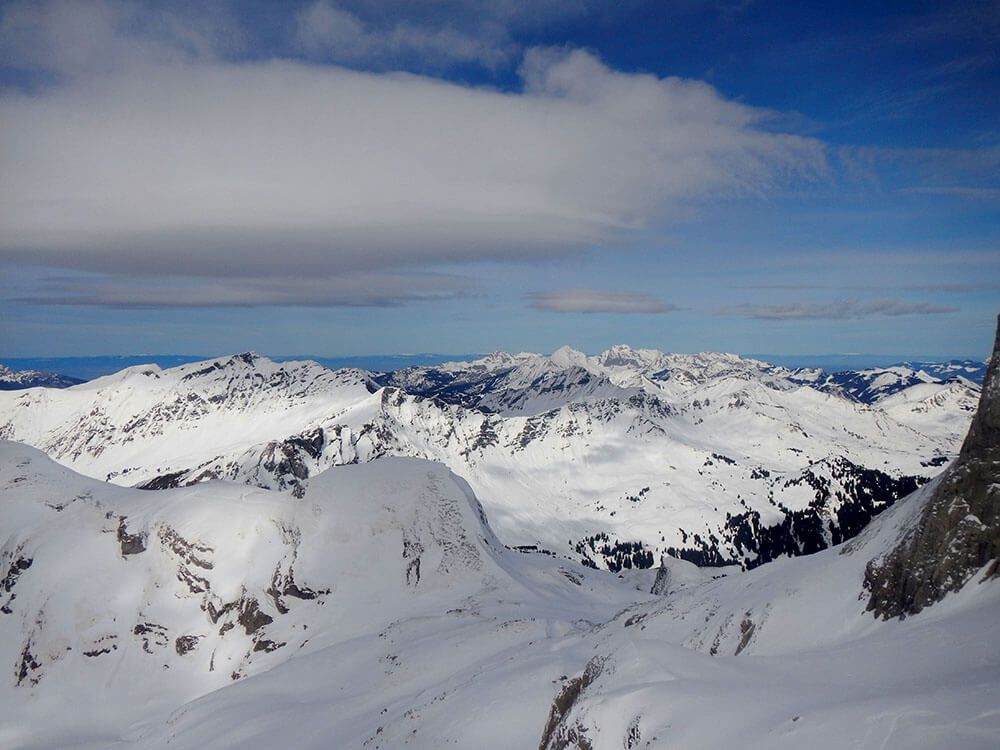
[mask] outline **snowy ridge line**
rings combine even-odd
[[[16,390],[39,387],[52,388],[64,388],[85,382],[81,379],[59,374],[30,369],[20,370],[15,370],[5,365],[0,362],[0,390]]]
[[[37,446],[64,464],[104,481],[156,489],[220,479],[301,493],[308,478],[332,467],[396,455],[439,460],[468,481],[512,545],[537,545],[602,568],[646,567],[667,551],[703,563],[753,566],[782,555],[810,553],[843,539],[912,488],[935,474],[954,456],[978,397],[978,387],[968,382],[920,382],[870,405],[806,381],[805,374],[726,354],[678,355],[616,346],[595,358],[564,348],[551,356],[495,354],[477,361],[400,371],[390,377],[354,369],[333,371],[309,361],[276,363],[251,353],[168,368],[139,366],[65,390],[38,389],[0,394],[0,436]]]

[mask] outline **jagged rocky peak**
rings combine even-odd
[[[976,576],[981,581],[1000,576],[1000,320],[998,316],[997,337],[976,413],[958,457],[935,486],[916,524],[887,555],[868,564],[863,583],[870,593],[868,608],[877,616],[887,619],[915,614],[963,587]]]
[[[599,361],[604,367],[629,367],[643,369],[660,360],[665,356],[663,352],[650,349],[637,349],[625,344],[619,344],[611,347],[597,356]]]
[[[257,360],[263,358],[257,352],[251,351],[247,351],[232,355],[229,359],[230,362],[240,361],[246,364],[252,364]]]

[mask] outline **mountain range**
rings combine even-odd
[[[497,531],[511,545],[540,548],[598,568],[652,567],[663,552],[701,565],[753,567],[781,556],[813,552],[854,536],[872,517],[938,473],[955,454],[979,398],[979,384],[957,373],[943,379],[902,367],[832,376],[820,370],[792,370],[729,354],[682,355],[618,346],[592,358],[565,347],[550,355],[496,353],[480,359],[378,373],[356,369],[333,370],[309,361],[279,363],[249,353],[162,369],[154,365],[138,366],[64,390],[36,389],[0,394],[0,437],[33,445],[74,470],[116,484],[157,490],[220,479],[301,494],[308,479],[333,466],[367,462],[387,455],[438,460],[468,481],[489,512]]]
[[[359,464],[312,471],[280,491],[199,477],[190,485],[152,491],[118,485],[157,473],[155,465],[116,475],[111,483],[85,476],[21,442],[0,442],[0,661],[9,676],[0,686],[0,747],[9,748],[390,748],[491,747],[594,750],[626,748],[994,748],[1000,740],[1000,655],[993,636],[1000,611],[1000,471],[1000,357],[995,355],[965,435],[942,473],[877,515],[848,541],[807,556],[779,559],[751,570],[702,567],[666,554],[655,569],[595,570],[567,554],[512,544],[494,525],[494,509],[474,489],[500,467],[468,460],[469,482],[437,461],[386,455],[419,445],[391,428],[423,423],[425,449],[461,438],[470,453],[496,462],[533,417],[555,420],[531,433],[523,454],[569,444],[567,462],[590,441],[609,451],[612,428],[620,434],[614,459],[628,467],[630,450],[670,447],[660,466],[724,433],[713,405],[731,421],[727,439],[753,447],[769,429],[782,449],[812,441],[847,451],[853,443],[820,419],[851,416],[850,431],[881,425],[885,440],[910,434],[917,461],[937,441],[893,419],[889,412],[751,363],[708,354],[675,366],[661,393],[607,362],[607,380],[625,392],[615,396],[569,375],[589,395],[537,414],[501,416],[382,386],[368,373],[275,363],[247,354],[167,371],[146,367],[66,390],[39,389],[5,397],[6,431],[33,428],[62,463],[94,471],[156,451],[172,461],[285,426],[322,407],[329,419],[310,449],[327,456],[328,430],[365,431],[365,441],[337,438],[339,449],[354,444]],[[552,390],[526,397],[516,388],[496,405],[521,412],[551,398]],[[742,455],[711,461],[729,472],[700,475],[705,486],[740,476]],[[902,453],[873,446],[872,456],[903,462]],[[924,426],[950,424],[918,410],[913,419]],[[59,418],[83,431],[75,442],[58,427]],[[284,472],[264,468],[258,477],[279,484]],[[629,502],[641,507],[654,492],[639,490]],[[571,371],[574,365],[550,357],[552,370]],[[934,395],[951,393],[960,383],[939,383]],[[566,481],[591,469],[564,466]],[[378,460],[364,452],[380,441],[385,450]],[[949,408],[949,399],[931,399],[929,408]],[[895,404],[904,412],[927,397]]]

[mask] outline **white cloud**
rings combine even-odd
[[[431,268],[438,263],[549,257],[619,240],[629,231],[657,227],[697,201],[724,194],[765,192],[787,179],[811,178],[826,169],[821,143],[761,127],[769,113],[724,98],[706,83],[614,71],[586,51],[529,50],[521,68],[523,91],[504,92],[409,74],[365,72],[285,60],[227,62],[216,58],[216,26],[187,28],[184,16],[161,14],[137,37],[107,3],[91,3],[82,22],[59,15],[75,5],[42,4],[52,18],[19,4],[5,17],[0,49],[11,50],[11,34],[31,26],[49,41],[24,58],[26,66],[54,42],[79,49],[56,62],[68,77],[33,94],[0,94],[0,260],[134,277],[338,278],[351,273],[382,274]],[[337,15],[353,39],[359,30]]]
[[[531,307],[543,311],[561,313],[604,313],[627,314],[653,314],[670,312],[679,309],[674,305],[665,302],[647,294],[631,292],[626,293],[589,289],[563,289],[536,293],[531,295]]]
[[[825,319],[834,320],[940,314],[956,312],[958,308],[923,302],[909,302],[892,299],[865,301],[850,300],[825,303],[795,303],[775,305],[740,305],[717,310],[719,316],[747,318],[766,320],[818,320]]]

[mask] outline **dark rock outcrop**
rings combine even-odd
[[[593,745],[587,736],[588,730],[578,722],[569,722],[570,714],[580,696],[602,673],[605,662],[605,657],[596,656],[587,664],[582,674],[567,681],[552,702],[548,719],[539,744],[539,750],[567,750],[572,747],[581,750],[590,750]]]
[[[159,490],[175,488],[181,486],[184,478],[187,473],[186,471],[179,471],[158,476],[146,482],[137,485],[136,488],[146,490]]]
[[[146,533],[129,534],[126,523],[127,516],[120,516],[117,531],[117,539],[120,544],[121,554],[123,557],[143,553],[146,549]]]
[[[178,637],[175,641],[175,650],[178,655],[182,656],[196,649],[202,636],[198,635],[186,635]]]
[[[1000,321],[998,317],[997,336],[977,411],[958,457],[941,478],[924,507],[916,524],[886,556],[868,563],[863,584],[870,593],[867,609],[879,617],[888,619],[915,614],[965,586],[979,571],[983,571],[981,581],[1000,576]]]

